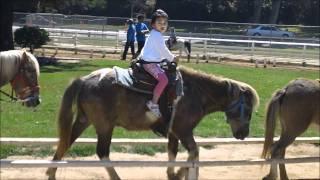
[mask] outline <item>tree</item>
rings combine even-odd
[[[255,0],[254,3],[254,13],[252,18],[252,22],[255,23],[259,23],[260,21],[261,13],[263,2],[263,0]]]
[[[12,20],[13,14],[12,16],[13,3],[11,0],[7,1],[1,0],[0,3],[0,51],[4,51],[12,49],[14,49],[13,41],[12,36],[12,30],[13,18]]]
[[[281,4],[281,0],[272,0],[272,6],[269,22],[271,24],[276,24],[279,16],[279,12]]]
[[[22,47],[28,47],[30,48],[30,52],[33,53],[34,51],[34,49],[39,48],[43,45],[47,43],[50,39],[49,38],[49,33],[45,30],[38,27],[26,26],[25,26],[22,28],[17,29],[14,33],[14,39],[15,43],[16,43]]]

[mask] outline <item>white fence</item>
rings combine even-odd
[[[319,42],[310,41],[300,42],[295,42],[295,39],[289,39],[285,38],[277,39],[266,39],[262,38],[248,39],[241,39],[219,38],[211,37],[213,38],[193,37],[197,35],[190,33],[178,37],[192,42],[191,55],[194,58],[198,57],[205,60],[216,59],[220,60],[225,58],[239,60],[259,60],[277,63],[287,63],[320,66],[319,57]],[[120,53],[123,49],[123,43],[126,38],[126,33],[123,31],[102,31],[90,30],[68,29],[44,28],[49,32],[51,41],[45,48],[49,48],[56,49],[57,54],[59,49],[72,50],[76,54],[80,51],[86,51],[90,53],[92,58],[92,53],[101,53],[104,57],[106,53]],[[45,49],[43,49],[41,54],[45,54]],[[19,27],[13,26],[14,30]]]
[[[304,157],[302,158],[279,159],[269,160],[258,159],[256,160],[251,160],[205,161],[193,162],[177,161],[174,162],[170,161],[104,161],[106,160],[98,161],[77,161],[73,160],[65,161],[33,160],[10,160],[4,159],[0,160],[0,164],[1,168],[23,168],[28,167],[28,168],[51,167],[175,167],[189,167],[188,179],[197,179],[197,172],[195,168],[209,166],[232,166],[255,165],[259,165],[275,163],[284,163],[288,164],[299,163],[314,163],[320,161],[320,157]],[[0,137],[0,143],[3,145],[51,145],[58,143],[58,138],[12,138]],[[263,143],[264,139],[262,138],[248,138],[244,141],[236,140],[232,138],[203,138],[199,139],[196,139],[197,144],[201,146],[205,145],[224,144],[252,144]],[[167,139],[112,139],[112,144],[119,145],[133,145],[137,144],[154,145],[163,145],[167,144]],[[320,137],[312,137],[310,138],[300,137],[296,139],[295,143],[320,143]],[[80,138],[74,143],[79,144],[95,144],[97,139],[90,138]],[[275,138],[276,141],[279,138]]]

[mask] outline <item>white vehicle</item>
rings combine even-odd
[[[261,25],[254,28],[251,28],[246,30],[246,35],[249,36],[260,36],[277,37],[294,37],[294,33],[292,32],[282,30],[274,26],[267,26]]]

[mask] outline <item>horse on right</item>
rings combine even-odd
[[[271,155],[271,159],[284,159],[286,148],[293,143],[295,139],[309,128],[311,124],[315,124],[320,130],[320,80],[313,80],[300,78],[290,82],[287,86],[282,89],[276,91],[273,95],[268,105],[267,106],[265,126],[265,140],[262,154],[262,158],[269,158]],[[277,164],[271,164],[270,173],[262,179],[266,180],[272,180],[277,178]],[[281,129],[280,139],[274,143],[273,140],[276,123],[276,119],[280,119]],[[285,164],[279,164],[280,174],[280,180],[288,179],[288,176],[286,172]]]

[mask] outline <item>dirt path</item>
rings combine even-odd
[[[260,145],[218,145],[213,149],[207,150],[209,149],[200,148],[200,160],[210,161],[219,160],[245,160],[257,159],[260,154],[262,146]],[[263,167],[259,166],[236,166],[232,167],[208,167],[200,168],[200,180],[225,179],[229,180],[234,179],[261,179],[269,170],[268,166]],[[75,179],[79,180],[96,179],[108,179],[108,176],[104,168],[62,168],[57,170],[57,179],[66,180],[71,180]],[[138,168],[116,168],[121,178],[131,180],[141,180],[166,179],[166,168],[156,168],[152,167],[148,168]],[[307,163],[305,164],[291,164],[287,165],[287,171],[290,179],[320,179],[320,163]],[[10,179],[46,179],[45,172],[46,168],[29,168],[9,169],[1,168],[0,178],[1,180]],[[296,157],[319,156],[320,152],[319,146],[308,144],[300,144],[298,145],[294,145],[288,148],[287,153],[288,158]],[[158,153],[154,156],[121,153],[111,152],[111,160],[152,160],[167,161],[167,153]],[[7,159],[35,159],[34,157],[26,156],[12,156]],[[78,160],[98,160],[97,156],[91,156],[89,157],[76,158]],[[185,152],[178,154],[178,160],[185,160],[187,156]],[[50,160],[52,157],[41,158],[44,159]]]

